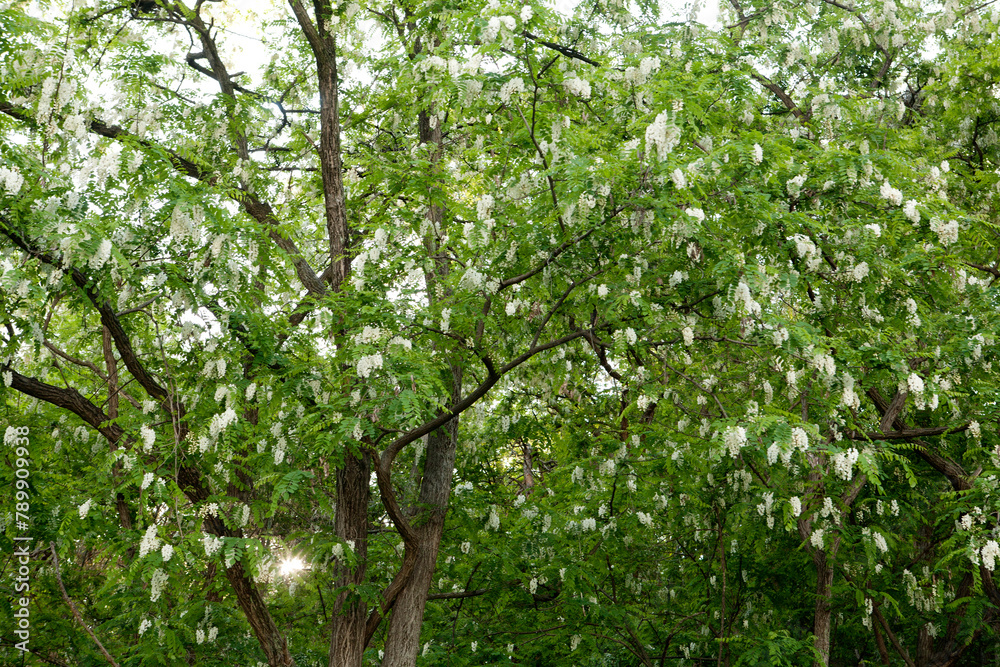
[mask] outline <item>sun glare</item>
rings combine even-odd
[[[305,566],[301,558],[295,557],[287,558],[281,562],[280,569],[281,575],[286,576],[293,574],[305,568]]]

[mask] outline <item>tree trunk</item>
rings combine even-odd
[[[829,663],[830,648],[832,587],[834,570],[828,562],[824,551],[818,549],[812,554],[817,573],[816,602],[814,617],[814,647],[822,658],[814,661],[814,667],[826,667]]]
[[[435,568],[451,489],[457,445],[458,418],[455,418],[430,435],[420,492],[415,515],[411,520],[418,538],[418,548],[414,568],[406,585],[396,601],[390,618],[382,667],[414,667],[420,645],[420,634],[425,607]],[[461,374],[459,369],[453,367],[454,395],[460,394]]]
[[[370,462],[367,453],[359,457],[348,454],[342,467],[337,470],[336,535],[352,545],[356,561],[353,567],[343,563],[338,564],[337,588],[357,586],[363,582],[366,571]],[[365,632],[367,617],[367,607],[356,591],[342,590],[337,596],[334,603],[329,662],[330,667],[360,667],[365,646]]]
[[[238,560],[232,567],[226,569],[226,576],[236,595],[239,603],[265,655],[270,667],[289,667],[295,663],[289,653],[286,640],[276,626],[256,585]]]

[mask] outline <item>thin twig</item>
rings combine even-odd
[[[70,608],[74,616],[78,622],[90,636],[96,644],[109,663],[115,667],[120,667],[115,660],[108,652],[100,641],[81,616],[76,606],[69,596],[61,578],[57,553],[55,543],[50,541],[50,547],[53,559],[53,565],[56,578],[64,599]]]

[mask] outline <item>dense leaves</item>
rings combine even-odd
[[[998,93],[997,10],[989,2],[735,2],[722,6],[717,28],[662,17],[654,3],[585,2],[569,12],[538,4],[419,2],[250,4],[160,1],[153,3],[0,3],[0,298],[5,422],[30,428],[30,528],[18,527],[12,506],[3,508],[5,550],[24,534],[32,538],[30,662],[148,664],[736,665],[983,664],[996,659],[998,539],[997,358]],[[0,624],[4,662],[19,661],[11,592]],[[8,447],[2,483],[14,488],[14,447]]]

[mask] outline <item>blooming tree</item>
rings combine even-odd
[[[32,533],[49,555],[36,584],[56,608],[82,603],[80,622],[54,609],[40,619],[59,631],[31,646],[43,660],[89,652],[114,660],[414,665],[609,659],[652,666],[700,661],[832,665],[861,659],[941,666],[994,649],[997,541],[996,359],[997,86],[1000,56],[983,48],[1000,17],[990,4],[894,2],[736,2],[722,7],[722,28],[661,19],[656,3],[586,2],[567,15],[537,3],[265,3],[249,8],[163,0],[137,3],[5,4],[0,12],[3,389],[10,424],[31,426],[36,506]],[[309,564],[295,575],[278,570],[286,554]]]

